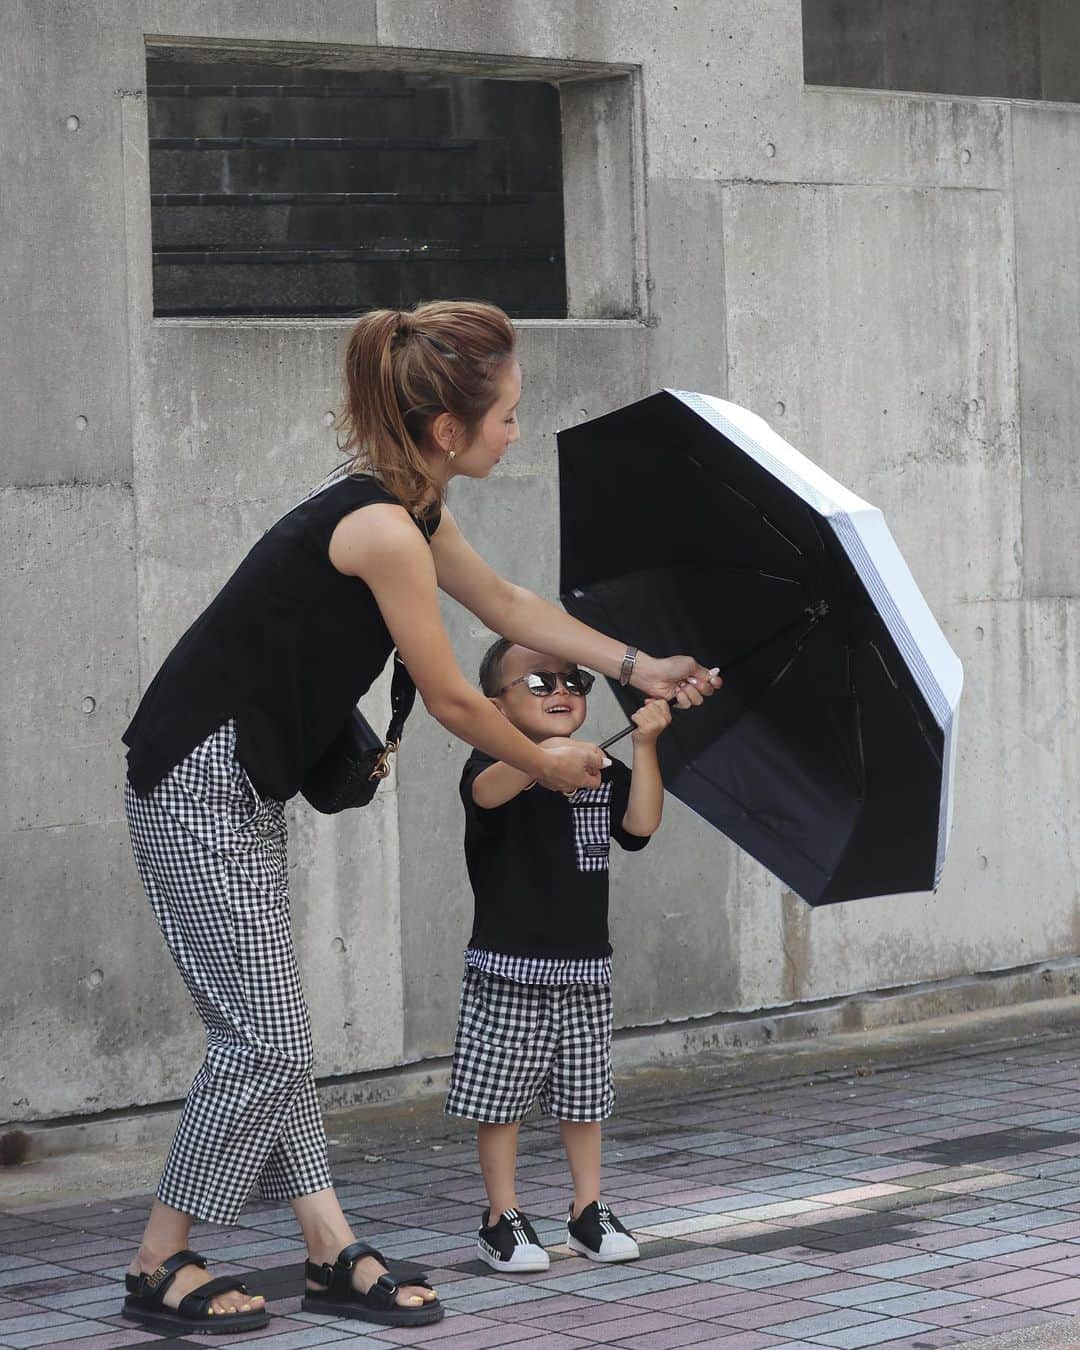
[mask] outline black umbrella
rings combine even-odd
[[[748,411],[710,396],[668,390],[558,434],[561,506],[561,596],[568,611],[593,626],[654,653],[684,652],[722,670],[726,684],[702,708],[677,716],[659,744],[665,786],[813,905],[937,887],[948,841],[961,665],[943,637],[878,511],[835,482]],[[627,714],[641,705],[640,694],[611,685]]]

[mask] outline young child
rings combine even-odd
[[[520,771],[474,750],[460,779],[466,818],[465,852],[475,899],[473,930],[468,945],[447,1113],[477,1120],[479,1158],[488,1200],[478,1237],[479,1256],[495,1269],[515,1272],[547,1270],[550,1260],[515,1197],[515,1174],[519,1125],[534,1102],[558,1120],[573,1182],[573,1198],[568,1217],[568,1243],[574,1251],[600,1262],[631,1261],[640,1255],[636,1241],[601,1199],[601,1123],[613,1110],[611,956],[607,922],[609,839],[629,850],[642,849],[661,822],[663,792],[655,741],[672,720],[667,701],[650,699],[633,717],[633,773],[616,760],[604,767],[601,786],[564,796],[535,785]],[[481,689],[516,727],[538,744],[572,736],[584,723],[593,676],[555,657],[500,640],[487,651],[480,668]]]

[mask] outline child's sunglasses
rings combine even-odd
[[[568,695],[586,696],[595,683],[595,676],[591,673],[575,667],[566,672],[533,671],[519,677],[497,691],[496,696],[500,696],[517,685],[524,683],[531,694],[537,697],[544,697],[555,694],[561,681]]]

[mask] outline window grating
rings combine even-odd
[[[477,297],[492,300],[517,317],[566,317],[560,94],[554,85],[540,81],[174,61],[152,57],[147,61],[155,315],[168,316],[283,315],[350,315],[378,306],[404,307],[422,299]]]

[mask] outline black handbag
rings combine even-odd
[[[300,791],[309,804],[323,814],[334,814],[349,808],[367,805],[372,799],[379,784],[390,772],[390,757],[400,746],[403,727],[414,705],[416,688],[401,658],[395,653],[391,692],[391,718],[384,745],[358,709],[353,709],[345,725],[302,782]]]

